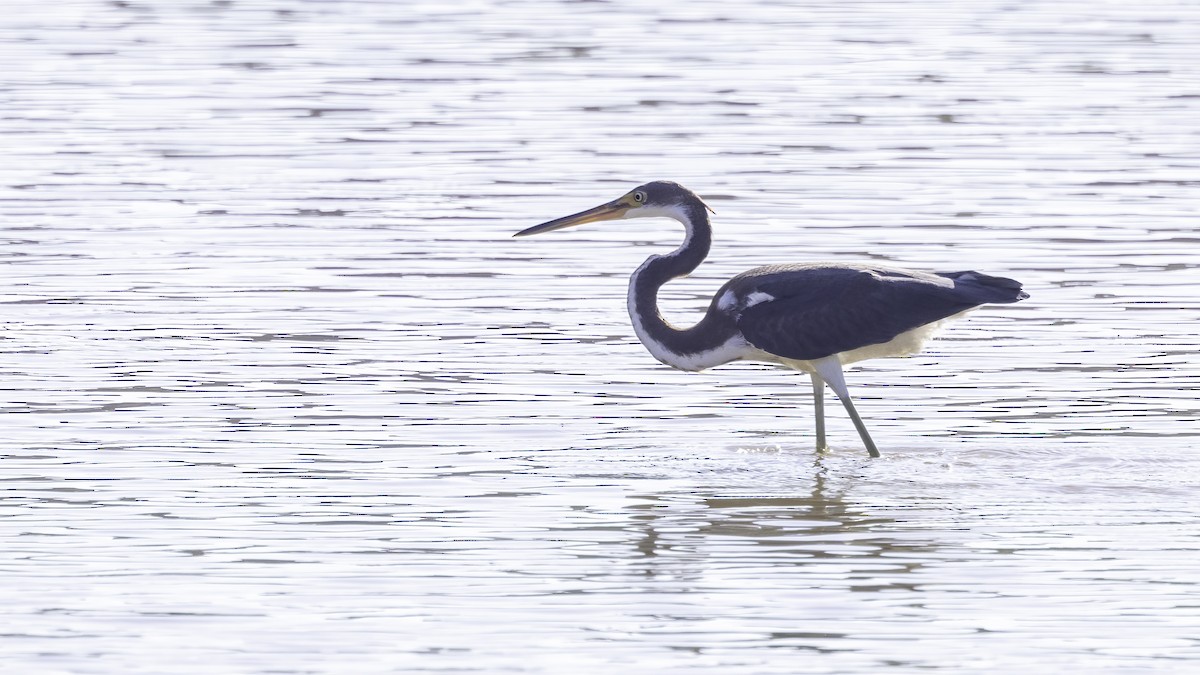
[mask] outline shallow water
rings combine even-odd
[[[863,672],[868,670],[1187,671],[1200,656],[1198,403],[1200,63],[1195,3],[756,3],[504,2],[469,4],[125,1],[10,6],[0,18],[0,169],[3,464],[0,644],[7,672],[236,673],[403,672]],[[808,379],[750,363],[692,375],[658,365],[634,339],[623,305],[627,275],[646,255],[672,248],[680,237],[672,222],[628,221],[513,241],[513,231],[605,201],[654,178],[682,181],[717,209],[712,260],[662,293],[668,316],[683,324],[698,316],[724,278],[763,262],[873,260],[924,269],[975,269],[1022,279],[1032,299],[977,311],[912,358],[859,363],[846,378],[884,456],[871,462],[833,399],[829,400],[831,452],[814,454]]]

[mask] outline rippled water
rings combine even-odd
[[[1200,6],[1190,2],[659,3],[124,2],[9,3],[0,19],[0,185],[3,412],[0,644],[8,672],[138,673],[509,672],[861,672],[877,670],[1187,672],[1200,657],[1199,342]],[[717,208],[713,259],[662,294],[669,316],[686,324],[726,277],[763,262],[879,260],[924,269],[977,269],[1024,280],[1030,301],[978,311],[914,358],[863,363],[847,375],[884,458],[868,461],[850,423],[830,400],[830,453],[814,455],[807,378],[748,363],[690,375],[659,366],[634,339],[623,307],[626,276],[646,256],[680,239],[672,222],[630,221],[514,241],[515,230],[613,198],[640,181],[678,179]]]

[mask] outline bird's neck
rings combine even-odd
[[[705,207],[698,200],[662,210],[662,215],[672,217],[684,225],[686,233],[683,243],[671,254],[650,256],[632,275],[629,288],[628,307],[634,329],[639,339],[658,360],[674,367],[686,370],[699,370],[729,361],[719,354],[736,334],[736,328],[728,319],[712,310],[695,326],[685,329],[676,328],[663,318],[658,308],[657,297],[659,289],[669,281],[690,274],[706,257],[711,247],[712,231]]]

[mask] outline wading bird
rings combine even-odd
[[[810,374],[813,389],[817,450],[826,449],[823,395],[826,384],[838,395],[871,457],[880,456],[852,401],[842,373],[842,365],[872,358],[906,356],[915,353],[940,324],[984,304],[1016,302],[1028,297],[1017,281],[970,271],[929,273],[873,264],[816,263],[773,265],[752,269],[729,280],[717,292],[701,322],[685,330],[672,326],[662,317],[657,305],[657,292],[667,281],[691,274],[709,254],[712,232],[706,204],[694,193],[675,182],[657,181],[640,186],[612,202],[523,230],[513,236],[527,236],[597,221],[645,217],[670,217],[682,223],[687,233],[681,246],[667,255],[652,255],[632,274],[628,294],[628,309],[636,335],[656,359],[680,370],[697,371],[737,360],[760,361],[784,365]]]

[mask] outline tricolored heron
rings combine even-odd
[[[755,268],[734,277],[719,289],[702,320],[690,328],[676,328],[663,319],[657,306],[657,292],[667,281],[691,274],[709,253],[712,235],[707,206],[695,193],[672,181],[652,181],[606,204],[523,230],[513,236],[527,236],[597,221],[643,217],[670,217],[680,222],[687,232],[682,245],[670,254],[650,256],[631,276],[628,294],[628,309],[636,335],[656,359],[680,370],[697,371],[737,360],[765,361],[808,372],[813,386],[817,450],[826,449],[823,397],[825,384],[834,390],[846,409],[871,457],[880,456],[852,401],[842,373],[842,365],[872,358],[906,356],[916,352],[939,325],[983,304],[1016,302],[1028,297],[1018,281],[969,271],[929,273],[873,264],[814,263],[774,265]]]

